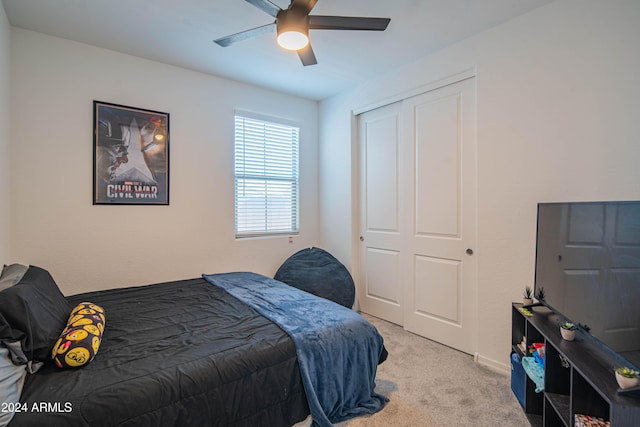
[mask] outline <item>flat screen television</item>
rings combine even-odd
[[[535,273],[535,293],[544,288],[544,304],[557,314],[580,326],[598,340],[621,356],[637,368],[640,366],[640,201],[634,202],[596,202],[538,203]]]

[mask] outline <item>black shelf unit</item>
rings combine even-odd
[[[544,392],[535,393],[536,384],[529,378],[525,378],[523,408],[532,426],[556,427],[574,427],[575,413],[601,418],[610,422],[612,427],[640,427],[640,397],[618,394],[618,386],[612,369],[619,364],[619,359],[615,353],[605,347],[582,331],[578,329],[575,341],[566,341],[561,338],[559,326],[564,319],[545,307],[529,307],[534,316],[526,316],[520,311],[522,304],[512,303],[512,351],[521,357],[526,356],[518,345],[525,336],[527,347],[535,343],[544,343],[546,352],[544,371],[545,383]]]

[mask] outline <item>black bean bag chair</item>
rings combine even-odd
[[[349,308],[353,306],[355,299],[355,288],[353,280],[346,267],[330,254],[321,248],[311,248],[301,250],[290,257],[282,264],[273,278],[289,285],[330,300]]]

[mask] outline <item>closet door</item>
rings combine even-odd
[[[468,353],[474,353],[478,345],[475,341],[476,305],[476,189],[475,78],[470,78],[360,115],[360,208],[361,218],[360,277],[361,286],[359,298],[362,311],[404,326],[407,330]]]
[[[404,201],[405,194],[402,190],[406,176],[401,173],[400,145],[401,137],[400,103],[390,105],[359,115],[360,191],[360,283],[359,302],[362,311],[400,325],[403,321],[401,266],[402,247],[404,239],[402,235],[403,229],[406,225],[401,222],[401,205]]]
[[[412,177],[405,189],[409,202],[406,219],[411,230],[404,245],[406,252],[404,259],[404,325],[407,330],[473,355],[476,350],[476,307],[477,303],[476,286],[477,269],[476,242],[477,204],[475,82],[472,78],[404,100],[403,111],[407,157],[411,158],[411,167],[407,164],[406,173]]]

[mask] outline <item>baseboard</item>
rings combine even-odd
[[[487,367],[497,372],[509,376],[511,370],[510,366],[496,361],[475,353],[474,356],[474,361],[479,364],[483,366]]]

